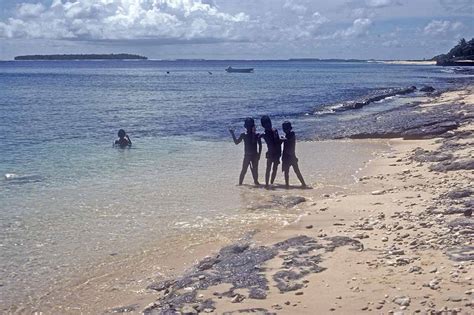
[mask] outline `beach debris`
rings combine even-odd
[[[192,307],[188,305],[186,305],[181,308],[181,314],[184,315],[194,315],[198,314],[197,310]]]
[[[238,315],[244,314],[263,315],[276,315],[276,313],[268,311],[267,309],[263,308],[249,308],[245,309],[241,309],[233,311],[225,312],[222,313],[222,315],[235,315],[240,314]],[[275,303],[274,308],[277,309],[281,309],[279,305]]]
[[[358,239],[362,239],[369,238],[369,235],[365,233],[360,233],[353,235],[353,238]]]
[[[435,290],[439,289],[440,286],[439,285],[440,279],[435,278],[433,279],[426,284],[422,285],[428,287],[433,290]]]
[[[139,306],[138,304],[131,304],[133,305],[124,306],[111,309],[108,311],[106,312],[109,313],[124,313],[133,312],[137,310]]]
[[[381,195],[385,193],[385,190],[374,190],[376,191],[372,191],[371,194],[374,195]]]
[[[235,295],[231,300],[232,303],[238,303],[242,302],[245,298],[245,296],[240,294],[235,294]]]
[[[262,289],[256,288],[251,288],[249,292],[249,293],[248,297],[251,299],[266,299],[267,295],[266,291]]]
[[[451,296],[447,298],[447,301],[456,302],[461,302],[463,299],[463,297],[457,296]]]
[[[408,268],[408,273],[412,273],[421,274],[423,269],[421,267],[417,266],[410,266],[409,270]]]
[[[173,283],[173,282],[169,280],[165,280],[157,283],[153,283],[147,286],[147,289],[149,289],[157,291],[161,291],[165,290],[170,287]]]
[[[400,305],[401,306],[409,306],[411,301],[410,297],[404,296],[398,296],[400,297],[395,297],[392,301],[396,304]]]

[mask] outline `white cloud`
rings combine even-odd
[[[445,20],[433,20],[425,26],[423,30],[424,34],[432,36],[447,36],[464,28],[464,25],[460,22],[453,22]]]
[[[365,8],[355,8],[350,12],[350,16],[353,18],[365,18],[372,14],[372,12],[370,12]]]
[[[371,20],[367,18],[361,18],[354,20],[352,25],[346,29],[345,30],[341,30],[334,33],[333,37],[341,37],[345,38],[354,37],[358,37],[364,35],[368,33],[368,30],[372,24]]]
[[[399,4],[398,1],[394,0],[366,0],[365,2],[368,7],[379,8],[386,7]]]
[[[304,18],[297,23],[287,28],[284,33],[288,34],[284,39],[294,40],[298,40],[311,38],[319,36],[320,29],[322,25],[329,22],[329,19],[323,16],[318,12],[314,12],[310,18],[306,20]]]
[[[24,4],[20,4],[17,10],[18,14],[19,17],[26,18],[31,18],[39,16],[43,11],[44,13],[45,7],[40,3],[36,4],[26,3],[22,3]]]
[[[325,23],[329,22],[329,19],[323,16],[318,12],[314,12],[312,15],[312,19],[313,23],[320,25]]]
[[[239,27],[249,21],[249,17],[243,13],[231,14],[220,11],[213,1],[205,0],[85,0],[78,1],[72,0],[54,0],[50,7],[46,8],[40,4],[22,4],[17,7],[15,16],[0,23],[0,37],[15,38],[33,38],[87,40],[148,40],[181,41],[229,41],[242,39],[239,35]]]
[[[300,15],[304,15],[306,13],[307,9],[304,5],[295,3],[293,0],[286,0],[283,6],[284,9],[288,9],[293,12]]]

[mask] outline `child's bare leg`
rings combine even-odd
[[[254,180],[254,184],[256,185],[260,185],[258,179],[258,158],[254,158],[252,162],[251,163],[252,169],[251,167],[252,175]]]
[[[306,184],[301,173],[299,169],[299,167],[297,163],[294,163],[293,166],[293,168],[297,176],[297,177],[301,183],[303,187],[306,187]]]
[[[239,185],[242,185],[243,183],[244,178],[246,174],[248,167],[250,163],[250,159],[249,159],[246,157],[244,157],[243,164],[242,163],[242,168],[239,179]]]
[[[288,171],[284,171],[285,184],[287,189],[289,188],[289,169]]]
[[[270,159],[267,159],[266,167],[265,180],[266,186],[270,185],[269,184],[270,175],[272,162],[271,161]]]
[[[271,179],[271,184],[273,184],[276,177],[277,172],[278,168],[278,163],[274,162],[273,163],[273,169]]]

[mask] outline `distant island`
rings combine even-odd
[[[355,59],[337,59],[333,58],[329,59],[311,58],[291,58],[287,60],[289,61],[293,61],[314,62],[367,62],[367,60]]]
[[[14,57],[14,60],[147,60],[148,58],[143,56],[131,54],[119,53],[121,54],[67,54],[45,55],[28,55],[18,56]]]
[[[474,38],[467,42],[463,37],[457,45],[450,50],[447,54],[443,54],[433,57],[432,60],[436,61],[436,64],[442,66],[474,66]]]

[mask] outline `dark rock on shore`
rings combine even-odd
[[[436,91],[434,90],[436,89],[431,86],[424,86],[419,90],[422,92],[426,92],[430,93],[434,91]]]
[[[169,281],[165,280],[167,281],[162,281],[158,283],[153,283],[148,286],[147,289],[149,289],[157,291],[161,291],[165,290],[170,287],[173,283],[172,281]]]
[[[320,139],[333,139],[350,138],[354,139],[375,138],[394,138],[417,139],[424,139],[438,137],[453,137],[452,131],[457,129],[460,125],[468,122],[474,120],[474,116],[471,108],[461,103],[441,104],[434,106],[424,106],[420,103],[412,103],[381,112],[370,114],[362,115],[352,119],[335,120],[329,125],[315,125],[314,130],[314,136]]]
[[[359,241],[355,239],[349,237],[343,236],[336,236],[327,238],[330,242],[330,244],[326,247],[328,251],[333,251],[335,248],[345,246],[351,246],[350,250],[355,250],[360,251],[364,249],[364,248],[363,244]]]
[[[271,312],[266,309],[262,308],[247,308],[249,309],[244,309],[228,312],[224,312],[223,315],[228,315],[247,314],[266,315],[276,315],[276,313],[275,312]]]
[[[449,208],[447,209],[442,213],[448,215],[459,214],[463,214],[465,210],[464,208]]]
[[[417,148],[414,153],[412,159],[418,162],[438,162],[447,160],[452,159],[453,155],[450,153],[444,153],[437,151],[431,151],[425,150],[421,148]]]
[[[473,261],[474,259],[474,246],[460,246],[462,247],[453,248],[446,251],[446,253],[451,260],[458,261]]]
[[[348,102],[339,107],[332,110],[336,112],[341,112],[349,110],[358,109],[375,102],[380,101],[387,98],[398,95],[403,95],[415,92],[417,87],[412,86],[407,88],[401,89],[392,89],[377,95],[368,98],[360,101]]]
[[[474,168],[474,159],[467,159],[463,160],[452,160],[444,161],[435,165],[430,166],[431,171],[443,172],[461,170],[473,170]]]
[[[295,206],[298,204],[305,202],[307,200],[303,197],[299,196],[283,196],[285,197],[277,196],[273,196],[273,199],[274,203],[278,204],[286,208],[290,208]]]
[[[442,196],[443,197],[453,199],[458,199],[468,197],[472,195],[472,189],[468,188],[462,188],[460,189],[455,189],[450,191]]]
[[[455,219],[448,223],[448,226],[451,227],[466,227],[470,228],[474,230],[474,219],[472,218],[461,217],[456,219]]]
[[[246,298],[255,299],[265,299],[269,288],[269,283],[262,271],[263,264],[277,256],[283,260],[282,267],[272,276],[277,288],[282,292],[298,290],[304,286],[304,279],[308,274],[321,272],[326,269],[318,265],[322,260],[320,252],[315,253],[316,250],[333,251],[336,247],[349,245],[360,251],[363,247],[359,241],[346,237],[334,237],[326,238],[322,244],[309,236],[297,236],[270,246],[252,246],[248,242],[238,243],[222,248],[217,255],[203,259],[190,271],[178,279],[159,282],[149,286],[150,289],[165,292],[158,300],[143,311],[144,314],[175,314],[179,312],[183,313],[183,309],[192,314],[192,310],[199,312],[203,310],[211,311],[215,309],[213,299],[204,300],[197,295],[198,291],[222,284],[231,284],[231,288],[224,293],[215,292],[214,295],[219,298],[231,298],[233,302],[238,303]],[[237,289],[248,289],[248,297],[233,291]],[[228,314],[244,312],[247,310],[240,310]],[[270,314],[267,310],[262,310],[262,314]]]
[[[417,126],[414,127],[401,132],[399,135],[405,139],[418,139],[429,138],[446,133],[448,131],[458,128],[459,124],[455,121],[442,121],[440,122],[428,123]]]
[[[247,209],[258,210],[277,208],[281,208],[286,209],[294,207],[297,205],[306,201],[305,197],[299,196],[295,196],[289,195],[287,196],[275,195],[268,196],[270,197],[263,198],[256,203],[249,207]]]

